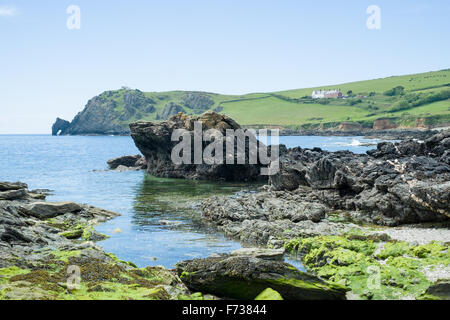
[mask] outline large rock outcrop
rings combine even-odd
[[[335,152],[328,152],[317,149],[310,150],[298,148],[290,149],[281,156],[279,173],[270,177],[270,183],[275,190],[292,190],[310,188],[320,202],[335,210],[337,209],[357,211],[366,216],[371,222],[384,225],[395,225],[409,223],[444,220],[450,218],[450,167],[449,163],[450,131],[433,136],[422,143],[410,140],[399,143],[380,143],[376,150],[369,151],[367,155],[357,155],[347,151]]]
[[[281,261],[257,258],[250,255],[221,255],[223,256],[179,262],[176,267],[179,276],[190,290],[210,293],[220,297],[247,300],[253,300],[267,288],[275,289],[285,300],[345,300],[347,288],[327,283],[312,275],[300,271],[288,264]]]
[[[233,159],[235,164],[226,164],[226,130],[231,129],[235,130],[241,128],[235,121],[226,116],[209,111],[197,117],[193,117],[180,113],[172,117],[167,121],[159,123],[147,122],[138,122],[130,124],[131,135],[137,147],[145,157],[147,164],[149,173],[155,176],[177,178],[236,181],[246,181],[267,180],[266,176],[261,175],[261,168],[264,166],[260,163],[254,164],[249,164],[249,138],[246,139],[245,148],[245,164],[237,164],[238,147],[237,136],[231,141],[234,145],[234,152]],[[213,142],[220,142],[223,146],[223,151],[222,164],[209,164],[204,161],[200,164],[175,164],[172,160],[172,151],[179,141],[172,141],[172,135],[175,129],[184,129],[189,131],[189,139],[191,139],[191,162],[194,162],[194,122],[201,122],[203,132],[209,129],[216,129],[222,133],[223,137],[219,137]],[[202,141],[200,150],[202,154],[205,149],[211,142]],[[256,142],[258,148],[266,148],[263,144]]]
[[[107,161],[107,162],[109,169],[114,170],[143,170],[147,169],[147,164],[144,158],[140,155],[127,155],[129,156],[124,156],[112,159]]]

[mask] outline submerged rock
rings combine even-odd
[[[276,291],[286,300],[344,300],[347,289],[341,286],[327,283],[312,275],[300,271],[288,264],[280,261],[267,260],[249,256],[236,256],[224,255],[220,257],[212,257],[204,259],[198,259],[181,262],[176,265],[177,273],[190,290],[210,293],[222,297],[235,299],[252,300],[267,288],[271,288]]]
[[[266,176],[261,176],[260,170],[263,166],[259,163],[255,164],[249,164],[249,143],[247,138],[245,149],[245,164],[237,164],[237,137],[232,141],[234,144],[234,165],[226,164],[226,137],[217,138],[214,142],[223,142],[223,149],[222,164],[208,164],[204,161],[200,164],[175,164],[172,160],[172,151],[179,141],[172,141],[172,133],[177,129],[184,129],[189,131],[189,138],[193,140],[194,123],[198,121],[202,122],[202,129],[205,131],[209,129],[218,129],[224,136],[227,129],[240,129],[241,127],[233,120],[229,117],[212,112],[207,112],[202,115],[197,117],[193,117],[180,113],[172,117],[167,121],[159,123],[145,122],[138,122],[130,124],[131,134],[136,145],[143,155],[144,155],[148,165],[148,172],[154,176],[163,177],[195,179],[236,181],[245,181],[266,180]],[[201,150],[197,150],[203,155],[204,150],[208,145],[204,140],[201,144]],[[191,162],[194,163],[194,143],[191,143]],[[265,146],[258,142],[257,144],[259,148],[265,148]]]

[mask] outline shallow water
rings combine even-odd
[[[176,179],[164,179],[152,177],[140,171],[116,172],[107,170],[106,160],[119,156],[139,153],[130,137],[112,137],[108,136],[92,137],[77,136],[71,137],[54,137],[47,135],[0,135],[0,181],[19,181],[26,182],[30,189],[43,188],[54,190],[48,201],[73,201],[92,205],[118,212],[121,216],[98,226],[97,230],[111,236],[100,244],[106,251],[114,253],[121,259],[132,261],[139,266],[162,265],[171,269],[176,262],[196,257],[206,257],[213,253],[227,252],[240,248],[240,244],[201,224],[199,208],[194,205],[202,199],[216,194],[232,194],[242,189],[253,190],[257,185],[216,182],[201,182]],[[359,137],[280,137],[280,142],[290,147],[299,146],[306,148],[319,147],[332,151],[347,149],[361,154],[371,148],[360,144],[366,142],[377,142]],[[289,260],[297,266],[302,267],[298,262]]]

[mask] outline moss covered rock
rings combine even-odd
[[[176,264],[177,271],[181,279],[190,290],[210,293],[221,297],[248,300],[254,299],[267,288],[277,291],[285,300],[344,300],[347,289],[341,285],[327,283],[315,276],[302,272],[290,265],[281,261],[266,260],[248,256],[236,256],[222,255],[224,256],[186,261]]]

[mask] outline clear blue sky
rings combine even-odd
[[[450,68],[450,0],[348,0],[344,1],[258,0],[164,0],[158,1],[118,0],[80,0],[62,1],[0,0],[0,133],[49,133],[51,125],[57,116],[70,120],[84,107],[88,99],[106,90],[117,89],[124,85],[145,91],[196,90],[224,93],[241,93],[271,91],[315,86]],[[367,7],[373,3],[381,8],[381,30],[367,30]],[[67,7],[73,4],[81,8],[81,30],[67,30]]]

